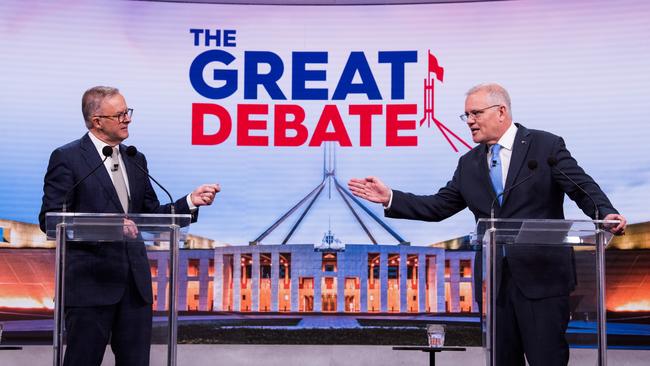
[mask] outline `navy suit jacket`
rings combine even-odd
[[[598,207],[600,217],[617,212],[601,189],[577,163],[566,148],[562,138],[547,132],[529,129],[517,124],[518,128],[515,139],[507,179],[504,186],[505,193],[502,204],[496,203],[495,218],[533,219],[564,219],[563,204],[565,192],[589,216],[594,218],[594,208],[591,200],[559,172],[547,165],[547,159],[554,156],[557,160],[557,167],[570,177],[593,197]],[[468,207],[477,219],[490,217],[491,204],[496,196],[491,184],[487,162],[487,145],[480,144],[460,158],[452,179],[434,195],[415,195],[394,190],[391,207],[384,213],[388,217],[432,221],[440,221]],[[572,291],[576,283],[573,260],[573,251],[559,248],[522,247],[518,248],[512,247],[507,252],[509,269],[516,284],[527,298],[540,298],[567,295]],[[526,164],[531,160],[537,161],[538,167],[532,172]],[[533,173],[533,177],[508,192],[509,187],[522,181]]]
[[[130,271],[142,299],[148,303],[152,302],[151,278],[149,264],[144,243],[110,242],[70,242],[67,247],[65,281],[65,306],[94,306],[115,304],[119,301],[126,287]],[[103,161],[87,133],[81,138],[56,149],[52,152],[44,181],[44,192],[39,219],[41,230],[45,231],[45,213],[50,212],[61,212],[64,196],[73,186]],[[73,190],[69,197],[67,207],[67,212],[102,213],[124,213],[116,191],[106,169],[102,166]],[[128,176],[130,196],[129,213],[170,213],[170,204],[160,205],[155,192],[147,175],[135,166],[134,161],[147,171],[147,163],[144,155],[138,152],[134,157],[127,157],[124,145],[119,146]],[[174,202],[176,214],[191,213],[185,197],[184,197]]]

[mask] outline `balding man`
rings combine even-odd
[[[94,243],[73,243],[69,245],[66,254],[65,293],[65,326],[67,333],[67,346],[63,365],[100,366],[109,340],[115,356],[115,365],[141,366],[149,364],[152,323],[152,291],[150,270],[144,243]],[[88,132],[80,138],[56,149],[51,155],[44,181],[44,193],[39,218],[41,229],[45,231],[45,213],[60,212],[64,206],[71,212],[108,213],[170,213],[170,204],[161,205],[147,175],[137,168],[136,164],[146,170],[147,164],[144,155],[138,152],[135,156],[126,157],[126,148],[122,143],[129,135],[132,111],[117,88],[98,86],[87,90],[82,97],[82,112]],[[175,213],[192,214],[195,221],[199,206],[211,204],[220,188],[218,184],[204,184],[174,203]],[[105,165],[83,180],[95,167],[100,166],[103,156],[102,151],[107,145],[113,149],[112,156],[106,160]],[[127,235],[136,235],[133,225]]]
[[[529,219],[564,219],[563,202],[565,193],[588,215],[594,218],[594,208],[590,198],[559,172],[563,171],[585,190],[596,202],[600,218],[622,221],[609,230],[615,234],[624,234],[626,219],[617,212],[599,186],[582,169],[566,148],[562,138],[544,131],[528,129],[512,121],[510,97],[504,88],[496,84],[481,84],[467,91],[464,114],[459,117],[470,127],[473,142],[480,144],[461,157],[452,179],[434,195],[416,195],[391,189],[376,177],[350,179],[348,186],[352,193],[361,198],[384,205],[386,217],[431,221],[441,221],[466,208],[471,210],[476,220],[490,217],[492,203],[496,198],[496,216],[500,218]],[[569,357],[569,350],[565,335],[569,319],[569,295],[576,285],[572,252],[559,249],[551,251],[538,248],[510,248],[498,259],[501,271],[497,308],[496,364],[500,366],[525,366],[525,357],[531,366],[567,365]],[[530,160],[541,162],[533,176],[523,183],[524,178],[530,174],[525,163]],[[550,156],[557,160],[557,169],[553,169],[545,163]],[[507,189],[520,182],[520,186],[510,191]]]

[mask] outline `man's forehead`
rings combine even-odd
[[[117,94],[107,97],[102,100],[101,107],[107,109],[122,109],[126,108],[126,103],[124,97],[120,94]]]
[[[471,94],[467,96],[466,100],[466,104],[470,104],[483,102],[485,100],[486,94],[486,93],[482,91],[478,91],[476,92]]]

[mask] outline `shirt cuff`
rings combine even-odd
[[[389,210],[391,208],[393,196],[393,192],[391,188],[390,192],[390,196],[389,201],[387,205],[387,206],[384,207],[384,210]]]
[[[192,202],[191,197],[191,193],[187,195],[186,198],[187,203],[190,210],[190,211],[194,211],[198,208]]]

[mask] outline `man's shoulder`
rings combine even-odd
[[[525,136],[527,134],[531,136],[536,139],[549,140],[556,140],[561,138],[560,136],[544,130],[534,129],[530,129],[523,126],[524,125],[517,124],[518,128],[518,134],[520,133]]]
[[[62,156],[77,156],[79,153],[84,142],[84,137],[87,139],[89,137],[85,136],[69,142],[54,149],[52,153],[53,156],[57,155]],[[89,141],[91,144],[93,143]]]
[[[471,150],[467,152],[460,157],[459,162],[467,161],[468,159],[471,160],[478,158],[481,154],[486,148],[485,144],[479,144],[475,146],[474,146]]]
[[[64,145],[62,145],[53,150],[58,151],[64,152],[69,151],[76,150],[80,148],[84,138],[89,138],[87,137],[89,136],[85,135],[80,138],[71,141]]]

